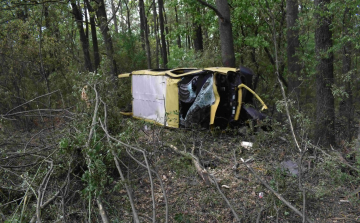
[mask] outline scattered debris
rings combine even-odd
[[[220,187],[230,189],[230,186],[226,185],[223,185]]]
[[[259,193],[259,198],[263,198],[264,197],[264,193],[262,192]]]
[[[244,148],[249,150],[250,149],[252,148],[253,144],[252,142],[248,142],[242,141],[240,145]]]

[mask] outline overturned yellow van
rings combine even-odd
[[[263,120],[266,116],[260,112],[261,111],[268,108],[260,97],[251,89],[253,74],[251,70],[243,67],[237,68],[217,67],[203,69],[189,68],[141,70],[119,75],[118,78],[131,78],[132,104],[128,110],[123,110],[122,114],[149,121],[162,125],[175,128],[183,127],[187,128],[197,126],[206,128],[218,126],[222,129],[228,126],[236,126],[243,125],[246,120]],[[254,96],[261,104],[262,107],[259,112],[253,105],[253,100]]]

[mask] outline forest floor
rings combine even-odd
[[[278,193],[296,209],[302,213],[313,222],[360,222],[360,206],[359,193],[358,174],[341,163],[336,151],[325,152],[319,148],[313,148],[308,144],[307,152],[302,155],[301,170],[298,169],[300,153],[296,150],[290,135],[278,135],[277,133],[261,132],[249,135],[234,134],[234,131],[226,132],[212,133],[208,131],[161,129],[162,133],[155,134],[156,130],[147,130],[139,140],[139,144],[156,144],[153,138],[160,135],[165,139],[160,144],[167,145],[155,151],[158,155],[153,160],[163,181],[165,186],[169,212],[170,222],[238,222],[234,216],[233,211],[237,214],[241,222],[302,222],[303,218],[286,205],[259,180],[260,178]],[[150,187],[147,173],[135,171],[141,186],[135,190],[135,196],[140,207],[139,212],[151,216],[149,209],[151,205]],[[212,178],[212,182],[208,186],[197,172],[192,161],[192,157],[180,154],[172,149],[170,143],[185,152],[194,154],[199,160],[202,166]],[[159,217],[159,222],[164,222],[164,200],[160,189],[156,193],[157,213]],[[244,141],[253,142],[253,146],[246,148],[240,145]],[[290,173],[289,168],[296,172],[301,172],[301,176]],[[230,204],[221,196],[222,192]],[[245,165],[242,160],[249,160]],[[219,188],[214,183],[215,178]],[[291,164],[287,169],[286,163]]]
[[[125,148],[121,153],[121,166],[126,171],[127,183],[131,188],[135,206],[141,222],[153,222],[152,215],[156,215],[156,222],[166,222],[166,212],[169,222],[262,222],[329,222],[360,222],[360,192],[359,188],[360,176],[352,156],[342,156],[344,148],[338,148],[323,150],[303,140],[301,147],[307,150],[301,154],[295,147],[290,134],[279,131],[259,131],[249,134],[235,130],[222,131],[170,129],[135,121],[136,125],[131,136],[127,139],[128,143],[146,151],[148,161],[155,172],[150,180],[147,169],[135,162],[131,154],[143,163],[142,155],[137,153],[126,153]],[[0,222],[29,222],[35,215],[37,204],[37,197],[42,191],[38,188],[46,188],[43,197],[45,204],[56,191],[60,191],[50,203],[42,209],[42,222],[88,222],[89,217],[94,222],[101,222],[95,199],[84,198],[84,167],[81,153],[72,153],[72,159],[76,164],[69,175],[65,164],[70,160],[59,148],[60,135],[69,130],[58,131],[55,127],[29,133],[1,132],[3,141],[1,149],[0,210]],[[112,177],[102,189],[102,199],[110,222],[132,222],[133,217],[128,195],[114,165],[106,167],[106,173]],[[34,163],[50,158],[53,162],[55,171],[51,172],[48,166],[41,174]],[[44,187],[43,180],[48,173],[52,174]],[[241,142],[253,142],[252,146],[242,146]],[[33,187],[26,187],[25,180],[28,174],[28,181]],[[293,206],[291,208],[278,198],[280,197]],[[10,161],[9,156],[24,157]],[[196,168],[194,156],[200,166]],[[38,175],[40,179],[29,182]],[[153,213],[153,204],[156,208]],[[165,191],[165,197],[161,182]]]

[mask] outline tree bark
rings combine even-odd
[[[168,24],[167,19],[166,13],[164,7],[163,10],[164,20],[165,32],[168,37],[170,33],[169,30],[169,26],[171,26],[171,24]],[[170,44],[169,39],[166,39],[167,52],[167,56],[170,57]]]
[[[326,4],[330,3],[330,0],[316,0],[314,1],[317,12],[315,14],[317,25],[315,32],[315,42],[316,54],[318,62],[316,69],[316,126],[314,140],[323,146],[335,145],[335,122],[334,99],[331,88],[334,82],[333,69],[333,53],[329,51],[332,46],[332,33],[330,29],[331,22],[331,18],[325,15],[327,10]]]
[[[94,10],[91,6],[88,0],[84,0],[90,13],[90,24],[91,32],[93,47],[95,69],[96,72],[100,65],[100,58],[98,44],[96,28]]]
[[[155,56],[156,64],[156,68],[159,68],[159,47],[160,43],[158,35],[158,29],[157,16],[157,12],[156,7],[155,0],[154,0],[153,4],[152,4],[154,24],[154,33],[156,40],[156,47]]]
[[[77,6],[75,1],[71,1],[72,11],[79,31],[80,39],[82,46],[84,58],[85,66],[86,70],[90,71],[94,71],[93,70],[90,58],[89,47],[89,43],[88,39],[87,39],[83,28],[82,15],[80,11]]]
[[[203,51],[203,43],[202,32],[202,28],[200,22],[195,20],[193,26],[194,28],[195,26],[195,33],[194,44],[194,48],[196,52]],[[199,14],[201,13],[199,8],[196,9],[197,13]]]
[[[223,15],[224,19],[219,18],[219,26],[220,36],[221,48],[222,60],[223,66],[228,67],[235,67],[235,57],[233,40],[232,29],[232,25],[230,19],[230,9],[227,0],[216,0],[216,4],[217,8],[222,15]]]
[[[216,0],[216,8],[213,6],[207,3],[202,0],[197,0],[197,1],[213,10],[217,15],[219,20],[219,26],[220,38],[221,50],[222,62],[223,66],[228,67],[235,67],[235,57],[233,39],[232,30],[232,26],[230,18],[230,9],[227,0]]]
[[[295,27],[298,17],[298,4],[297,0],[286,0],[286,11],[287,33],[287,56],[288,74],[289,72],[288,81],[288,92],[290,97],[298,100],[300,95],[299,82],[298,78],[300,74],[301,67],[299,63],[299,59],[296,54],[297,48],[299,48],[300,43],[298,38],[299,34],[299,29]]]
[[[144,6],[144,2],[143,0],[139,0],[139,9],[140,25],[140,35],[142,50],[145,51],[145,18],[144,18],[145,16],[144,9],[145,11]]]
[[[108,26],[106,14],[106,10],[104,0],[98,0],[97,5],[98,3],[98,8],[96,12],[99,24],[103,38],[105,43],[107,56],[109,60],[110,70],[111,74],[115,76],[118,72],[117,71],[116,61],[114,60],[113,53],[114,52],[113,48],[112,39],[110,33],[109,27]]]
[[[347,93],[348,97],[344,99],[343,100],[340,104],[340,111],[341,115],[345,120],[346,130],[345,128],[345,133],[348,141],[351,142],[353,134],[351,128],[353,120],[354,115],[353,100],[353,96],[351,87],[351,83],[352,77],[351,79],[345,78],[346,79],[345,84],[345,92]],[[347,42],[346,42],[343,48],[342,65],[342,72],[344,76],[344,77],[348,76],[350,71],[351,71],[351,62],[352,46],[350,41],[349,41]],[[343,32],[345,36],[349,35],[348,29],[351,25],[350,21],[351,17],[351,15],[349,12],[349,8],[346,8],[344,12],[343,23]]]
[[[145,7],[144,2],[143,0],[139,0],[140,15],[141,21],[141,29],[142,37],[143,37],[142,41],[144,41],[144,47],[146,52],[147,60],[147,68],[150,69],[151,67],[151,56],[149,40],[149,35],[146,15],[145,14]]]
[[[131,30],[130,15],[130,10],[128,4],[129,3],[125,0],[124,1],[126,8],[127,24],[128,32],[131,37]]]
[[[194,47],[195,51],[203,51],[203,45],[202,30],[201,25],[197,24],[199,25],[195,25],[195,30]]]
[[[163,68],[167,68],[168,59],[167,58],[167,50],[165,36],[164,22],[163,9],[163,0],[158,0],[159,10],[159,18],[160,26],[161,44],[163,64]]]
[[[177,28],[179,28],[179,23],[177,9],[176,4],[175,6],[175,15],[177,26],[176,24]],[[177,42],[178,48],[181,48],[181,38],[179,33],[177,36]]]
[[[118,25],[117,20],[116,11],[115,7],[114,0],[111,0],[111,6],[113,15],[114,27],[116,35],[118,33],[119,33],[118,29]]]

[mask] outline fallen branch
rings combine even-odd
[[[235,210],[228,199],[226,197],[221,190],[215,178],[208,174],[208,172],[201,166],[198,158],[194,155],[190,153],[184,152],[180,150],[176,147],[172,145],[168,146],[173,149],[173,150],[181,155],[186,156],[190,156],[192,159],[194,165],[198,173],[205,182],[206,185],[210,185],[212,181],[216,186],[216,187],[220,194],[223,198],[227,204],[230,208],[235,218],[240,222],[240,219]],[[211,180],[209,179],[212,178]]]
[[[194,155],[190,153],[185,152],[180,150],[176,147],[172,145],[168,146],[175,151],[177,153],[181,155],[189,157],[189,155],[192,159],[192,161],[197,171],[200,176],[204,181],[206,185],[210,185],[211,183],[208,172],[207,172],[205,168],[202,167],[200,163],[198,158]]]
[[[165,188],[163,184],[163,182],[161,178],[158,173],[154,170],[150,168],[148,169],[155,174],[159,180],[161,189],[162,189],[163,195],[164,196],[165,208],[166,215],[165,220],[166,223],[168,222],[168,204],[166,192]],[[147,166],[135,158],[130,152],[127,147],[127,149],[126,150],[129,156],[136,162],[140,165],[145,168],[147,168]]]
[[[286,200],[270,186],[266,181],[259,177],[255,171],[241,158],[241,160],[243,163],[265,187],[269,190],[280,200],[290,208],[296,213],[303,218],[305,218],[305,217],[301,211],[300,211],[296,208],[289,202]],[[307,221],[311,223],[314,222],[307,218],[306,219]]]
[[[55,199],[65,187],[66,186],[70,183],[70,176],[71,172],[69,168],[69,170],[66,179],[66,180],[57,192],[50,198],[45,202],[39,205],[39,207],[37,204],[37,207],[36,214],[34,215],[30,221],[30,223],[34,223],[35,221],[40,222],[37,220],[38,216],[38,212],[43,209],[47,206],[52,202],[55,200]],[[40,195],[38,198],[38,202],[40,199]],[[45,191],[46,187],[45,189],[44,187],[44,193]],[[43,199],[43,195],[42,193],[42,197]],[[45,179],[44,177],[44,179],[43,182]],[[39,189],[40,191],[40,186]],[[49,171],[48,172],[49,174]]]
[[[99,212],[102,218],[103,223],[109,223],[108,217],[105,209],[104,208],[101,198],[101,196],[98,196],[96,200],[97,202],[97,204],[99,208]]]
[[[116,167],[119,173],[121,179],[124,184],[126,190],[128,195],[129,200],[132,210],[132,212],[134,220],[135,223],[139,223],[140,222],[139,217],[136,210],[135,206],[134,201],[131,190],[129,186],[126,182],[126,180],[121,169],[120,165],[118,161],[118,158],[113,147],[110,139],[112,139],[112,138],[108,132],[106,124],[107,122],[107,115],[106,106],[104,102],[104,109],[105,113],[104,122],[103,124],[100,118],[99,120],[100,124],[107,138],[108,143],[111,149],[111,152],[113,156]]]
[[[88,139],[85,146],[86,146],[86,149],[90,149],[91,141],[95,132],[95,128],[97,121],[97,114],[99,109],[100,103],[100,97],[96,89],[96,84],[92,87],[95,92],[95,104],[90,131],[88,137]],[[97,203],[99,208],[99,213],[101,216],[104,223],[108,223],[109,222],[106,211],[104,208],[103,203],[102,205],[101,195],[98,195],[96,198]],[[90,174],[92,174],[91,163],[92,161],[87,152],[86,154],[86,160],[87,164]],[[90,202],[89,203],[89,220],[91,219]]]
[[[216,186],[216,187],[220,194],[223,198],[231,210],[234,216],[237,220],[239,223],[240,221],[240,219],[235,210],[228,199],[226,197],[221,190],[215,178],[213,177],[212,176],[213,181]]]

